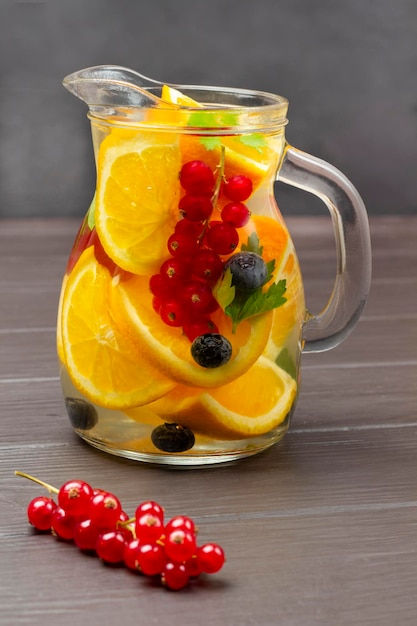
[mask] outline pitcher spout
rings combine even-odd
[[[120,107],[139,108],[147,108],[160,106],[163,102],[158,95],[161,91],[162,83],[146,77],[131,69],[120,66],[112,66],[102,65],[88,68],[72,73],[64,78],[63,84],[66,89],[85,102],[92,113],[106,114],[106,112],[113,114],[115,109]]]

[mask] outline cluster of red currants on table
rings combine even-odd
[[[216,543],[197,544],[197,529],[193,520],[181,514],[165,521],[163,507],[155,501],[144,501],[137,506],[134,517],[130,518],[122,508],[120,500],[112,493],[99,489],[94,489],[86,482],[78,479],[67,481],[58,489],[28,474],[16,471],[16,475],[30,479],[46,488],[49,492],[57,495],[57,502],[50,496],[38,496],[31,500],[27,508],[28,521],[37,531],[50,532],[61,540],[72,541],[81,551],[94,553],[105,563],[114,565],[123,564],[130,569],[151,577],[159,577],[165,587],[172,590],[180,590],[201,574],[213,574],[221,569],[225,560],[224,550]]]

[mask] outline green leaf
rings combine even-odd
[[[200,111],[196,111],[190,114],[188,120],[188,126],[195,127],[211,128],[233,126],[237,124],[238,120],[238,114],[231,112],[220,112],[213,110],[203,109]]]
[[[247,243],[248,244],[242,244],[241,249],[243,251],[248,251],[253,252],[259,255],[260,256],[262,256],[263,250],[263,246],[260,246],[260,244],[258,236],[256,232],[253,232],[249,237]]]
[[[87,220],[88,226],[92,231],[95,225],[95,212],[96,194],[94,194],[94,195],[87,213]]]
[[[207,150],[212,150],[216,148],[221,146],[221,141],[220,137],[216,136],[207,136],[203,137],[200,137],[200,143],[201,143],[205,146]]]
[[[244,302],[239,302],[237,298],[226,309],[226,313],[230,315],[234,323],[234,329],[242,321],[259,314],[267,312],[282,305],[287,301],[283,294],[286,292],[286,279],[272,284],[264,294],[261,289],[253,291],[247,298],[245,293]]]
[[[236,290],[234,286],[232,286],[232,281],[233,277],[230,269],[227,269],[222,278],[218,281],[213,290],[213,294],[221,308],[225,311],[228,306],[232,303],[235,297]]]
[[[265,284],[269,282],[273,277],[273,275],[275,268],[275,263],[276,263],[275,259],[271,259],[270,261],[266,263],[267,273],[268,271],[267,277],[265,281]]]
[[[193,127],[210,128],[234,126],[238,121],[238,114],[231,112],[225,112],[211,111],[207,109],[203,109],[200,111],[196,111],[190,114],[188,120],[188,126]],[[208,150],[212,150],[221,146],[221,137],[214,135],[210,136],[200,137],[200,141]]]
[[[249,146],[255,148],[258,152],[262,153],[262,149],[265,147],[266,143],[265,137],[259,133],[252,133],[254,134],[242,135],[240,138],[241,143]]]
[[[281,350],[281,351],[275,361],[277,365],[287,372],[290,376],[296,380],[297,374],[297,369],[296,364],[293,357],[289,351],[287,347]]]

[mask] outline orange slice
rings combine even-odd
[[[218,386],[235,379],[251,367],[265,348],[271,328],[272,312],[261,314],[239,324],[236,333],[231,333],[231,320],[222,311],[218,311],[211,316],[221,332],[232,344],[232,357],[227,363],[217,368],[207,369],[196,364],[191,355],[191,344],[180,328],[173,328],[165,324],[155,312],[152,306],[152,295],[149,290],[149,283],[146,277],[134,276],[128,280],[121,282],[114,294],[118,302],[113,308],[122,314],[117,320],[124,333],[142,356],[165,377],[184,384],[208,388]]]
[[[113,289],[112,279],[108,270],[96,261],[93,247],[89,247],[82,254],[67,281],[62,303],[61,328],[63,362],[74,385],[93,402],[111,409],[135,407],[146,404],[162,396],[173,388],[174,384],[159,373],[141,358],[129,338],[123,334],[114,321],[114,314],[109,308],[109,295]]]
[[[258,361],[244,374],[235,380],[216,389],[194,391],[180,385],[163,398],[151,404],[150,408],[166,421],[176,422],[190,428],[196,432],[216,438],[238,438],[251,437],[267,433],[281,424],[291,410],[297,396],[297,386],[295,380],[273,362],[261,356]]]
[[[115,128],[103,141],[100,147],[98,159],[98,178],[95,217],[96,228],[103,247],[110,258],[118,265],[128,271],[139,274],[150,274],[158,270],[161,263],[168,256],[166,243],[178,218],[178,206],[180,187],[178,175],[181,167],[178,139],[175,135],[148,131],[133,131],[129,129]]]
[[[62,283],[59,299],[57,318],[57,329],[56,336],[58,359],[63,363],[65,358],[64,353],[62,334],[62,308],[65,290],[68,277],[65,273]]]

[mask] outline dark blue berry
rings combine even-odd
[[[191,354],[196,363],[205,368],[216,368],[226,363],[230,360],[232,352],[232,347],[227,338],[220,334],[214,333],[206,333],[195,338],[191,347]]]
[[[188,428],[178,424],[172,423],[165,423],[157,427],[152,431],[151,438],[153,445],[161,451],[175,453],[183,452],[192,448],[195,443],[195,437],[192,431]]]
[[[98,418],[98,414],[94,406],[83,399],[71,397],[65,397],[65,404],[68,416],[73,427],[80,430],[88,430],[93,428],[97,424]]]
[[[235,254],[230,257],[225,264],[225,269],[229,268],[232,274],[232,285],[238,289],[244,291],[251,291],[260,287],[266,282],[268,274],[268,270],[265,262],[260,255],[249,251],[243,251]]]

